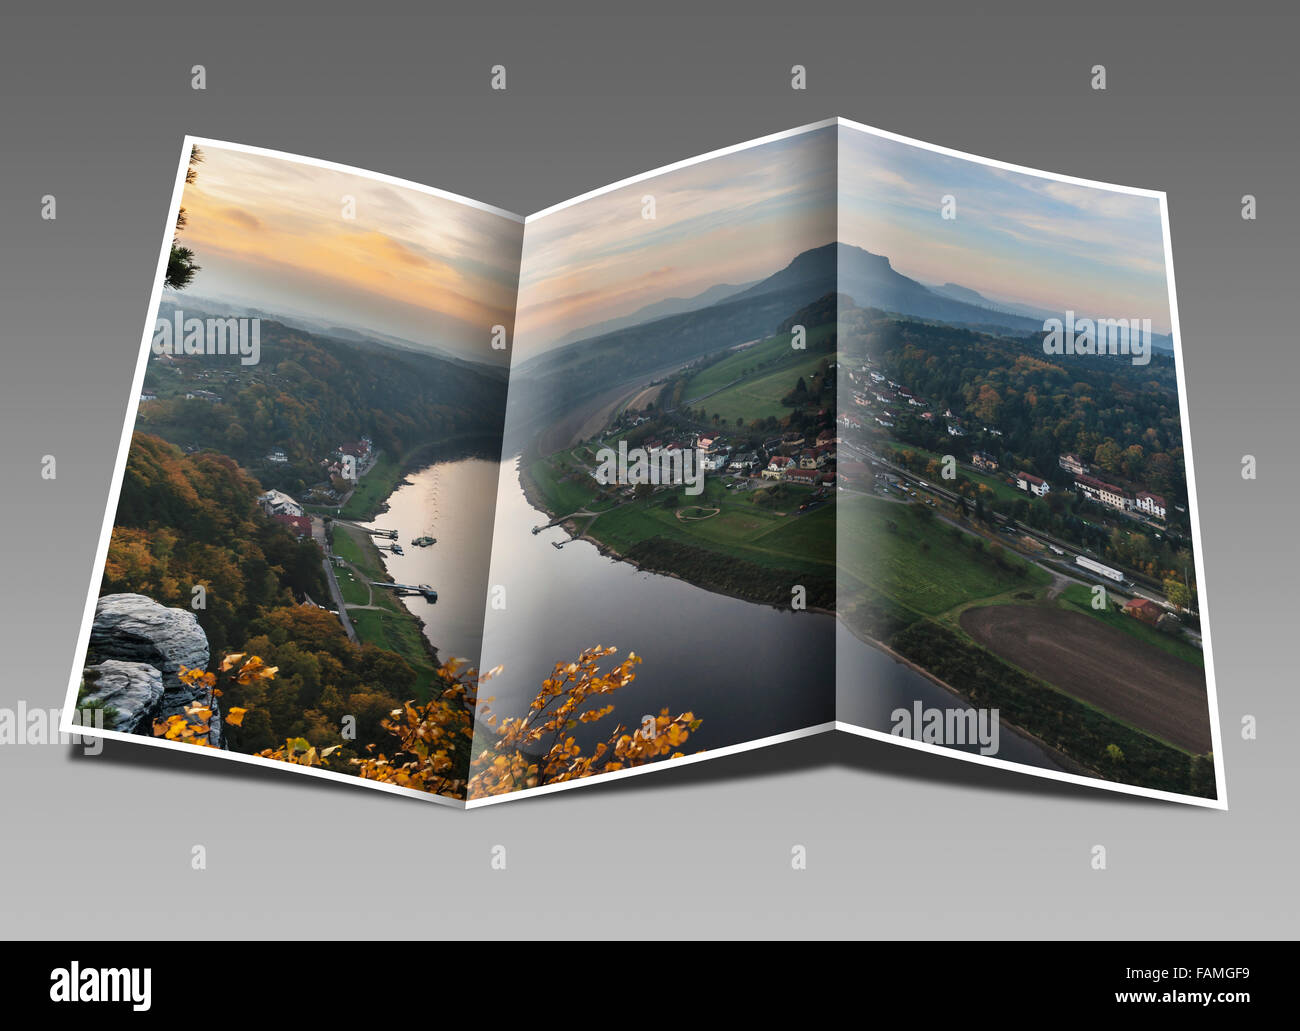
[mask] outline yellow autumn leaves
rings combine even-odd
[[[194,690],[207,692],[206,700],[196,699],[179,714],[174,714],[162,720],[153,720],[153,735],[164,739],[206,747],[214,747],[210,742],[214,699],[222,697],[222,691],[217,686],[217,674],[200,669],[181,666],[178,672],[179,679]],[[231,679],[244,686],[258,679],[273,680],[279,667],[267,666],[259,656],[246,657],[246,653],[237,653],[225,656],[219,668],[221,673],[229,673],[238,666]],[[248,709],[232,705],[224,715],[224,722],[234,726],[241,726]]]
[[[523,716],[500,718],[492,711],[491,698],[479,701],[479,690],[501,671],[499,667],[482,674],[453,659],[438,670],[440,688],[428,703],[407,702],[391,711],[381,725],[393,736],[389,749],[366,746],[371,755],[347,760],[359,778],[459,798],[480,798],[632,768],[660,759],[683,757],[682,748],[703,722],[690,711],[674,716],[665,708],[631,728],[620,723],[587,751],[573,730],[608,718],[615,709],[608,696],[633,681],[642,658],[634,653],[602,673],[601,661],[618,653],[615,647],[596,646],[582,651],[576,661],[557,663]],[[207,747],[213,698],[221,696],[216,674],[182,668],[181,680],[210,692],[207,704],[197,701],[183,713],[154,723],[155,736]],[[259,756],[298,765],[324,768],[341,745],[318,748],[302,737],[288,739],[282,747],[260,751]],[[223,658],[218,670],[240,684],[273,679],[279,667],[267,666],[260,657],[237,652]],[[226,722],[239,727],[248,709],[232,706],[225,715]],[[482,737],[484,729],[492,742],[474,753],[476,711]]]

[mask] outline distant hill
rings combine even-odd
[[[169,312],[178,308],[196,317],[228,317],[233,314],[277,322],[318,336],[332,338],[351,344],[365,346],[379,345],[429,355],[482,372],[506,374],[505,362],[499,356],[488,362],[475,362],[430,342],[420,343],[379,331],[342,326],[292,310],[272,311],[247,305],[238,301],[165,291],[160,301],[160,310]],[[485,354],[495,355],[485,348]]]
[[[747,283],[742,285],[718,284],[688,298],[667,298],[643,307],[628,315],[590,325],[574,331],[561,338],[561,342],[568,343],[589,339],[622,329],[669,316],[697,310],[717,303],[741,292],[755,284]]]
[[[938,293],[893,269],[888,258],[845,244],[836,244],[839,291],[850,296],[860,307],[872,307],[901,314],[973,328],[1010,331],[1017,333],[1042,330],[1042,320],[997,309],[986,302],[981,304]],[[973,291],[968,291],[976,297],[985,300]]]
[[[507,432],[513,435],[518,427],[536,424],[558,412],[620,384],[670,371],[703,355],[775,334],[791,314],[836,290],[834,262],[813,260],[804,263],[793,276],[778,274],[704,307],[631,326],[559,347],[512,367],[510,386],[510,415]]]
[[[367,435],[390,456],[398,457],[417,447],[462,437],[500,435],[508,387],[503,374],[494,368],[449,359],[421,350],[396,347],[370,340],[349,341],[261,318],[261,363],[245,367],[237,359],[182,357],[167,365],[150,360],[144,382],[158,397],[139,411],[137,428],[180,444],[222,451],[261,478],[276,474],[275,486],[292,492],[320,477],[319,461],[341,442]],[[265,455],[278,447],[290,461],[273,468],[266,465]],[[221,398],[209,404],[184,396],[198,388]],[[185,314],[202,318],[203,308],[186,300]],[[164,300],[159,313],[166,318],[174,306]]]
[[[1043,321],[1049,318],[1062,318],[1066,307],[1055,310],[1009,301],[995,301],[984,296],[972,289],[953,283],[946,283],[941,286],[930,286],[931,290],[949,298],[992,310],[999,310],[1022,316],[1036,321],[1037,327],[1041,329]],[[1171,335],[1152,333],[1152,347],[1158,351],[1173,352],[1173,343]],[[1098,315],[1076,311],[1077,317],[1090,317],[1096,319]]]
[[[893,270],[888,259],[846,244],[831,243],[797,254],[787,265],[764,279],[707,306],[629,326],[556,348],[513,367],[510,398],[521,418],[529,420],[600,393],[614,385],[729,347],[775,333],[792,315],[830,294],[847,293],[858,305],[990,331],[1022,332],[1041,331],[1041,321],[1009,315],[944,297]]]

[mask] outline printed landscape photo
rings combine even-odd
[[[82,673],[79,707],[100,706],[112,730],[287,762],[460,798],[468,779],[472,723],[459,696],[473,687],[458,671],[478,666],[494,493],[507,386],[505,356],[491,347],[492,327],[512,325],[522,227],[517,219],[418,188],[286,157],[204,143],[191,149],[153,338],[150,343]],[[402,722],[417,710],[432,740],[413,741]],[[253,346],[228,354],[237,319]]]
[[[481,803],[838,729],[1048,776],[1208,804],[1222,802],[1213,691],[1163,195],[1016,169],[833,119],[670,166],[523,218],[425,187],[313,160],[205,140],[187,146],[153,315],[74,685],[78,710],[98,711],[109,733],[272,763],[456,804]]]
[[[1211,714],[1201,633],[1188,477],[1160,196],[1072,183],[991,165],[844,125],[839,148],[840,209],[838,612],[844,626],[837,669],[839,721],[988,755],[978,734],[954,741],[944,731],[978,727],[969,717],[923,733],[915,712],[948,712],[955,696],[974,710],[998,712],[1000,759],[1184,795],[1216,797]],[[1054,326],[1089,319],[1117,353],[1061,353],[1051,338]],[[868,641],[891,662],[860,652],[855,641]]]

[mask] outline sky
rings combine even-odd
[[[689,297],[721,283],[742,284],[772,275],[802,252],[835,240],[835,128],[831,126],[669,171],[599,195],[527,223],[516,335],[516,353],[531,357],[563,340],[571,332],[633,311],[669,297]],[[643,197],[654,197],[654,220],[643,219]]]
[[[954,283],[975,290],[991,299],[1017,301],[1064,314],[1066,308],[1093,316],[1151,318],[1154,332],[1168,333],[1170,322],[1161,219],[1158,199],[1067,183],[942,154],[842,126],[840,153],[840,240],[889,258],[895,270],[927,285]],[[944,195],[956,198],[956,219],[944,220],[940,213]]]
[[[770,276],[804,251],[838,239],[888,257],[896,270],[928,285],[955,282],[994,299],[1110,317],[1151,318],[1155,332],[1168,332],[1169,316],[1158,200],[1070,184],[953,157],[845,127],[832,126],[776,140],[658,174],[554,211],[522,226],[514,220],[411,187],[283,158],[208,146],[182,201],[189,220],[179,242],[193,249],[201,270],[188,290],[193,295],[385,333],[482,361],[504,357],[488,347],[492,325],[514,323],[522,236],[523,258],[514,349],[529,357],[563,341],[570,333],[670,297],[688,297],[720,283],[741,284]],[[943,196],[956,197],[957,218],[940,218]],[[356,198],[356,218],[342,217],[343,196]],[[654,219],[643,218],[646,196],[654,197]]]
[[[927,285],[957,284],[980,292],[991,300],[1017,302],[1054,312],[1151,319],[1154,332],[1168,333],[1170,321],[1158,200],[1006,170],[851,129],[830,127],[774,141],[659,174],[579,202],[527,223],[515,344],[529,357],[563,342],[570,333],[671,297],[687,297],[721,283],[739,284],[771,276],[801,252],[837,239],[889,258],[896,270]],[[941,218],[943,196],[955,196],[957,218]],[[655,197],[655,220],[642,218],[643,197]]]
[[[479,361],[500,360],[501,352],[490,349],[491,326],[513,324],[522,225],[511,219],[410,187],[391,184],[361,174],[322,168],[290,159],[204,146],[195,182],[185,187],[182,202],[189,220],[178,241],[193,250],[200,270],[178,301],[188,294],[275,312],[305,314],[351,328],[382,332]],[[344,196],[355,197],[355,219],[344,218]]]

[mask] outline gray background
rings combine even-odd
[[[528,212],[658,165],[835,114],[945,145],[1032,166],[1169,192],[1231,811],[1220,813],[1061,786],[842,736],[818,738],[662,774],[464,813],[300,777],[110,742],[100,757],[76,757],[70,747],[0,746],[1,932],[18,937],[184,936],[413,937],[768,935],[1146,937],[1294,935],[1295,735],[1300,713],[1294,670],[1294,393],[1300,368],[1288,314],[1295,302],[1296,17],[1238,2],[1220,16],[1092,3],[1063,15],[995,4],[865,8],[802,2],[742,4],[724,14],[702,3],[518,14],[317,3],[295,14],[258,14],[266,5],[134,8],[135,14],[5,14],[0,25],[0,490],[5,589],[0,595],[0,707],[62,704],[183,133],[228,139],[359,165]],[[1243,743],[1236,729],[1244,712],[1259,717],[1259,741]],[[508,65],[509,91],[488,91],[488,68]],[[809,66],[808,92],[788,89],[791,64]],[[1259,196],[1258,222],[1238,217],[1243,192]],[[1241,454],[1259,456],[1258,482],[1240,480]],[[1092,64],[1108,66],[1109,91],[1088,88]],[[1089,849],[1106,844],[1111,868],[1090,871]],[[208,66],[208,91],[188,88],[192,64]],[[44,193],[58,196],[58,221],[38,218]],[[40,480],[40,457],[58,456],[58,480]],[[208,847],[207,871],[189,869],[192,844]],[[492,845],[508,846],[508,870],[489,869]],[[789,869],[794,843],[809,848],[808,870]]]

